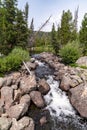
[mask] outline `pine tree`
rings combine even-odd
[[[29,10],[29,6],[28,1],[25,6],[25,18],[26,24],[28,22],[28,18]]]
[[[16,46],[20,46],[24,48],[28,47],[27,46],[28,40],[28,29],[26,25],[25,16],[24,12],[22,12],[22,11],[18,9],[17,11],[16,24],[15,26],[16,30]]]
[[[32,18],[30,26],[30,33],[32,34],[34,31],[34,19]]]
[[[61,33],[60,31],[61,35],[61,45],[65,45],[66,44],[70,41],[71,37],[71,33],[72,19],[72,15],[69,9],[67,12],[63,11],[61,22]]]
[[[72,23],[72,27],[71,40],[74,41],[78,39],[78,12],[79,6],[75,11],[74,15],[74,19]]]
[[[87,12],[84,16],[84,18],[82,22],[82,26],[79,33],[79,37],[81,46],[83,49],[83,54],[86,55],[87,55]]]
[[[4,55],[4,53],[7,49],[7,45],[6,47],[7,43],[6,45],[7,41],[6,30],[6,22],[7,24],[6,17],[6,12],[7,14],[5,7],[4,9],[4,5],[2,1],[0,1],[0,53],[3,53]]]
[[[57,34],[55,30],[55,27],[54,23],[53,23],[51,35],[51,43],[56,54],[58,54],[59,50],[59,45],[57,41]]]
[[[16,38],[15,33],[15,24],[16,12],[17,4],[17,0],[4,0],[3,3],[4,4],[3,9],[5,10],[5,14],[3,15],[4,21],[4,25],[5,31],[3,35],[4,36],[3,41],[3,48],[4,46],[3,51],[5,49],[4,53],[7,54],[10,52],[15,45],[15,36]]]

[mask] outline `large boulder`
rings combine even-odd
[[[39,86],[38,87],[39,91],[43,94],[47,94],[49,92],[50,88],[49,84],[47,83],[45,79],[41,79],[39,82]]]
[[[20,84],[20,88],[23,94],[27,94],[31,92],[31,91],[36,89],[36,85],[37,85],[35,77],[35,75],[29,75],[31,76],[26,76],[21,79]]]
[[[31,118],[27,117],[24,117],[18,121],[15,120],[17,119],[13,119],[13,124],[10,130],[34,130],[34,122]]]
[[[32,91],[30,94],[31,99],[36,106],[40,108],[43,107],[44,107],[45,104],[41,94],[39,91]]]
[[[26,114],[24,113],[26,113],[28,109],[28,105],[26,104],[19,104],[15,105],[9,108],[6,112],[10,118],[14,118],[18,119],[24,115]]]
[[[85,57],[81,57],[75,62],[80,66],[86,66],[87,68],[87,56],[83,56]]]
[[[87,118],[87,83],[83,84],[81,84],[76,87],[69,90],[70,94],[69,93],[70,98],[69,96],[71,103],[79,113],[81,116]]]
[[[10,118],[0,117],[0,130],[9,130],[9,129],[11,126],[12,122]]]

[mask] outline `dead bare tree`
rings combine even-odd
[[[52,16],[52,14],[45,22],[43,25],[42,24],[38,31],[36,31],[33,35],[32,37],[31,35],[31,39],[30,37],[28,45],[30,45],[30,54],[32,50],[34,51],[35,46],[34,48],[36,38],[38,34],[46,25],[49,21]]]

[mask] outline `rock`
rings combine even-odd
[[[87,118],[87,83],[83,84],[81,84],[76,87],[69,90],[70,94],[69,97],[70,95],[69,99],[70,98],[71,103],[79,113],[81,116]]]
[[[0,116],[2,117],[4,117],[8,118],[8,115],[5,113],[4,113]]]
[[[19,87],[15,84],[11,86],[14,90],[17,90],[18,88]]]
[[[27,67],[31,70],[35,70],[37,65],[35,63],[27,62],[26,63]],[[26,70],[25,66],[22,66],[22,70]]]
[[[82,81],[81,77],[80,77],[77,75],[71,75],[70,77],[72,80],[74,80],[72,79],[77,80],[78,84],[80,84],[84,81]]]
[[[62,79],[60,84],[60,88],[65,91],[68,91],[70,88],[70,84],[72,81],[69,76],[65,76],[65,74]]]
[[[24,104],[23,103],[28,105],[29,107],[30,103],[30,97],[27,93],[26,95],[22,96],[20,100],[20,104]]]
[[[45,116],[44,116],[40,119],[40,123],[42,127],[46,122],[47,124],[47,120]]]
[[[47,94],[49,92],[50,88],[49,84],[47,83],[45,79],[41,79],[39,82],[39,86],[38,87],[39,91],[43,94]]]
[[[36,62],[35,61],[35,58],[31,58],[30,61],[32,63]]]
[[[18,119],[24,115],[26,114],[24,113],[26,113],[28,109],[28,105],[26,104],[16,104],[18,105],[11,106],[6,112],[10,118],[14,118]]]
[[[57,71],[53,74],[57,77],[54,78],[57,80],[61,80],[63,77],[65,73],[66,72],[62,69],[60,69],[57,73]]]
[[[20,80],[19,80],[21,76],[21,73],[19,72],[14,72],[11,74],[13,78],[13,82],[11,83],[18,85],[18,84]]]
[[[12,85],[13,77],[14,76],[8,76],[10,77],[5,77],[6,81],[5,86],[11,86]]]
[[[44,107],[45,104],[41,94],[39,91],[32,91],[30,94],[31,99],[36,106],[41,108]]]
[[[81,57],[75,62],[80,66],[86,66],[87,68],[87,56],[83,56],[85,57]]]
[[[14,102],[20,103],[19,102],[21,98],[22,94],[20,89],[16,90],[14,90]]]
[[[3,87],[6,81],[5,78],[1,78],[0,76],[0,88]]]
[[[13,119],[13,124],[10,130],[34,130],[34,122],[31,118],[27,117],[24,117],[18,121],[15,120],[17,119]]]
[[[23,94],[27,94],[31,92],[32,90],[36,90],[36,85],[37,85],[35,77],[35,75],[31,75],[27,77],[23,77],[21,81],[20,82],[20,88]]]
[[[1,100],[5,102],[5,108],[8,109],[11,105],[13,101],[13,89],[10,87],[6,87],[8,86],[1,88]]]
[[[0,115],[1,117],[4,112],[4,105],[5,105],[3,100],[0,99]]]
[[[9,130],[9,128],[10,128],[12,123],[10,118],[0,117],[0,130]]]

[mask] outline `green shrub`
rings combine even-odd
[[[61,57],[63,62],[66,64],[71,64],[75,63],[77,59],[81,56],[81,49],[80,49],[78,44],[77,41],[74,41],[71,43],[66,44],[63,48],[62,47],[59,53]]]
[[[0,58],[0,73],[4,73],[10,71],[18,70],[18,69],[20,66],[23,60],[25,61],[29,60],[29,53],[21,48],[14,48],[10,54],[9,55],[2,58]]]

